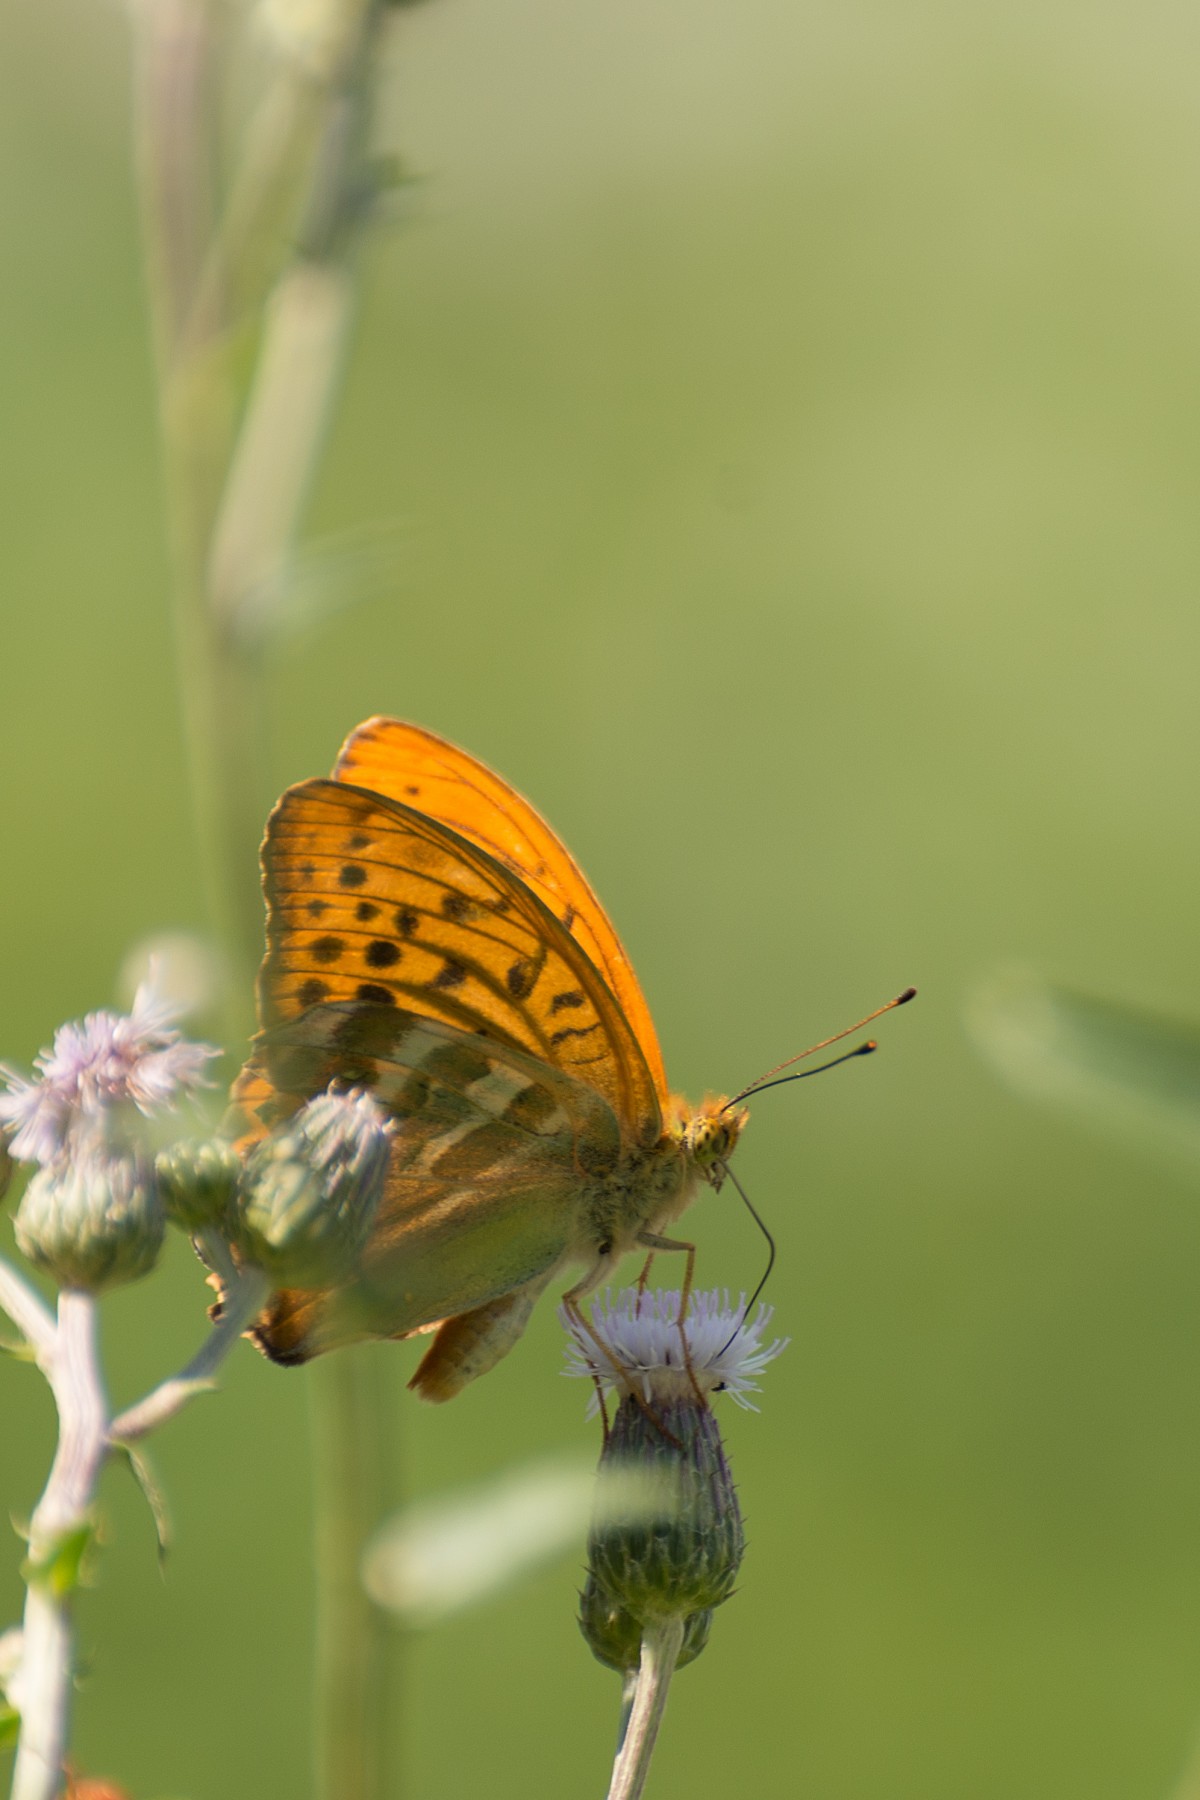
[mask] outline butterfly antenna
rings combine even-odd
[[[724,1110],[738,1104],[767,1085],[777,1085],[772,1079],[794,1063],[803,1060],[860,1029],[889,1011],[908,1003],[916,996],[917,988],[910,986],[900,994],[850,1026],[815,1044],[804,1051],[788,1058],[764,1073],[726,1103]],[[863,1046],[853,1054],[865,1054],[868,1047]],[[818,1069],[804,1073],[818,1073]],[[875,1048],[873,1039],[869,1047]],[[831,1064],[822,1067],[835,1066]]]
[[[851,1050],[823,1064],[769,1081],[765,1081],[751,1091],[752,1097],[773,1087],[826,1072],[850,1060],[873,1053],[879,1048],[876,1040],[870,1039]]]
[[[776,1258],[776,1244],[773,1236],[728,1164],[721,1164],[723,1175],[731,1181],[746,1208],[766,1240],[769,1250],[767,1266],[742,1314],[738,1326],[717,1354],[722,1355],[736,1337],[755,1306],[772,1271]]]

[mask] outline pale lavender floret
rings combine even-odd
[[[207,1082],[205,1067],[220,1051],[182,1038],[176,1026],[180,1008],[156,994],[151,981],[140,985],[128,1016],[102,1009],[58,1029],[51,1046],[36,1058],[37,1079],[31,1080],[0,1064],[0,1075],[9,1090],[0,1094],[0,1127],[11,1133],[10,1152],[17,1160],[47,1165],[67,1151],[74,1128],[97,1124],[108,1109],[127,1101],[147,1116]]]
[[[569,1334],[567,1375],[598,1379],[605,1390],[627,1389],[635,1382],[648,1403],[661,1391],[687,1380],[678,1319],[680,1291],[622,1289],[614,1301],[610,1290],[592,1303],[592,1332],[612,1354],[611,1362],[561,1307],[560,1318]],[[761,1303],[752,1319],[746,1317],[746,1297],[743,1293],[736,1308],[731,1305],[728,1289],[693,1292],[684,1326],[693,1372],[704,1391],[724,1390],[744,1409],[759,1410],[747,1396],[761,1387],[754,1378],[791,1342],[786,1338],[762,1341],[775,1309]],[[590,1413],[598,1410],[599,1397],[594,1397]]]

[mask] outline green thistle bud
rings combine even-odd
[[[231,1145],[221,1140],[199,1142],[184,1141],[159,1152],[155,1165],[162,1199],[168,1219],[190,1235],[216,1226],[228,1226],[241,1168],[240,1162]]]
[[[594,1525],[589,1538],[589,1566],[603,1593],[640,1623],[674,1614],[690,1617],[720,1605],[731,1594],[744,1551],[744,1533],[735,1490],[714,1413],[694,1400],[650,1401],[654,1417],[630,1395],[621,1402],[601,1460],[600,1470],[649,1476],[662,1486],[664,1504],[653,1514],[611,1512]]]
[[[391,1135],[384,1113],[365,1091],[319,1095],[250,1152],[241,1175],[242,1210],[237,1229],[238,1244],[246,1258],[283,1284],[298,1287],[326,1285],[347,1276],[364,1245],[381,1198]]]
[[[165,1218],[153,1167],[138,1155],[114,1156],[97,1147],[83,1147],[72,1158],[37,1168],[27,1186],[14,1222],[17,1244],[32,1263],[48,1271],[61,1286],[95,1291],[129,1282],[150,1272],[157,1260],[164,1234]]]
[[[646,1647],[670,1624],[672,1643],[683,1628],[673,1667],[695,1660],[707,1642],[714,1611],[733,1591],[744,1552],[744,1534],[736,1492],[708,1395],[723,1391],[738,1405],[752,1410],[757,1377],[785,1346],[786,1340],[763,1341],[771,1310],[747,1317],[744,1299],[735,1309],[721,1292],[692,1292],[681,1334],[679,1293],[630,1289],[594,1302],[590,1329],[564,1308],[560,1314],[570,1334],[568,1373],[589,1379],[600,1390],[619,1396],[618,1411],[602,1452],[589,1549],[588,1579],[581,1600],[580,1626],[597,1659],[628,1676],[638,1670]]]
[[[631,1674],[639,1668],[643,1629],[641,1622],[606,1590],[590,1570],[580,1601],[579,1627],[595,1657],[607,1666],[622,1674]],[[694,1660],[707,1644],[713,1616],[711,1608],[687,1615],[683,1640],[676,1666],[681,1667]]]

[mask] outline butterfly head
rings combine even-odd
[[[671,1130],[694,1170],[718,1192],[724,1179],[726,1163],[736,1147],[749,1116],[748,1108],[730,1104],[723,1096],[706,1098],[697,1110],[677,1101]]]

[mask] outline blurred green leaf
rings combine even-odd
[[[549,1459],[508,1470],[493,1480],[406,1507],[387,1520],[368,1545],[362,1561],[363,1583],[371,1599],[411,1627],[425,1627],[480,1603],[576,1545],[581,1559],[595,1476],[588,1465]]]
[[[402,547],[407,539],[404,529],[396,523],[385,523],[350,529],[300,546],[290,557],[276,580],[262,583],[241,601],[237,626],[248,642],[270,648],[284,647],[305,638],[345,610],[361,603],[394,596],[400,581]]]
[[[145,1452],[126,1444],[116,1446],[119,1455],[127,1464],[139,1489],[149,1508],[154,1526],[159,1567],[164,1568],[171,1543],[170,1515],[164,1491]]]
[[[1006,971],[995,976],[978,990],[969,1005],[968,1026],[980,1050],[1014,1088],[1032,1097],[1065,1107],[1090,1123],[1195,1163],[1200,1162],[1200,1023],[1051,983],[1027,971]]]
[[[541,1459],[509,1469],[493,1480],[406,1507],[387,1520],[367,1546],[362,1565],[363,1583],[371,1599],[411,1627],[428,1626],[477,1605],[574,1548],[583,1562],[585,1530],[597,1511],[654,1516],[671,1505],[671,1495],[659,1483],[622,1471],[606,1475],[601,1486],[593,1466],[563,1459]]]

